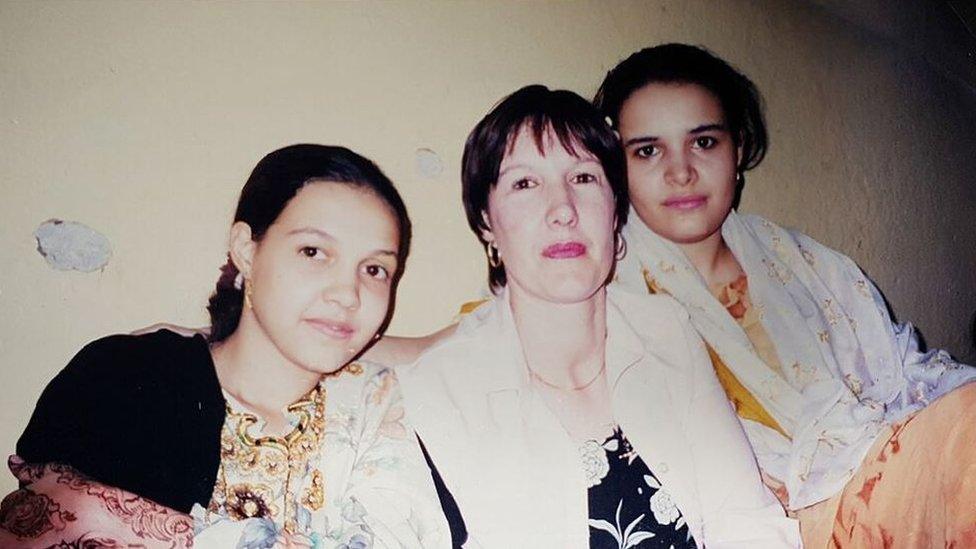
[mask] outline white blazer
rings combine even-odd
[[[516,547],[588,548],[589,540],[587,489],[577,447],[531,386],[506,291],[465,317],[454,335],[397,371],[403,389],[408,420],[414,425],[459,507],[469,534],[469,547],[503,548]],[[671,297],[640,295],[609,289],[607,303],[607,370],[614,416],[622,431],[682,512],[699,547],[718,548],[800,547],[799,528],[763,485],[748,442],[713,371],[702,342],[690,325],[687,314]]]

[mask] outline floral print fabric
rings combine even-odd
[[[318,460],[324,427],[324,405],[328,395],[324,380],[308,395],[283,411],[291,426],[290,432],[279,437],[267,432],[265,424],[259,417],[249,412],[229,394],[224,394],[227,401],[227,413],[221,435],[221,461],[214,492],[208,511],[237,520],[252,518],[264,519],[267,529],[291,535],[308,533],[312,514],[324,505],[324,483]]]
[[[828,548],[919,547],[976,548],[976,384],[969,384],[942,397],[931,405],[886,430],[864,462],[838,498],[837,510]],[[818,543],[810,543],[808,547],[824,547]]]
[[[781,366],[769,339],[759,320],[759,315],[749,299],[747,279],[744,275],[730,284],[711,288],[712,292],[718,301],[741,326],[761,357],[769,357],[776,360],[767,364],[775,365],[774,370],[782,375]],[[739,417],[762,424],[774,430],[786,438],[792,438],[759,401],[737,378],[714,349],[706,343],[708,353],[717,377]],[[643,274],[649,292],[653,294],[668,294],[645,268]]]
[[[637,454],[618,426],[602,444],[594,441],[584,443],[580,451],[588,488],[590,547],[603,549],[654,548],[675,549],[696,547],[684,518],[669,494]]]
[[[405,424],[401,393],[395,375],[389,370],[366,362],[349,365],[343,373],[324,378],[316,391],[324,391],[324,435],[318,449],[309,447],[298,436],[292,463],[287,464],[257,453],[250,453],[235,442],[237,420],[229,413],[224,433],[221,466],[226,480],[216,486],[214,502],[208,511],[196,506],[194,547],[270,548],[274,547],[366,549],[376,547],[438,548],[450,546],[450,536],[430,474],[412,429]],[[287,470],[301,473],[286,486]],[[314,432],[314,409],[307,412],[313,418],[306,433]],[[314,391],[305,406],[315,407]],[[253,425],[249,431],[258,434]]]
[[[883,429],[918,411],[952,389],[976,379],[976,369],[956,363],[944,351],[922,351],[911,324],[894,324],[878,291],[852,260],[800,233],[788,230],[757,216],[746,216],[731,212],[722,225],[722,235],[748,278],[749,298],[783,368],[778,372],[765,363],[743,328],[712,294],[680,248],[636,222],[623,228],[630,252],[617,266],[617,283],[632,291],[646,291],[645,271],[686,308],[697,331],[734,375],[791,438],[763,424],[747,420],[742,423],[763,472],[784,482],[789,496],[789,508],[797,510],[832,497],[846,485]]]

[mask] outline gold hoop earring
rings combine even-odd
[[[615,260],[620,261],[626,256],[627,250],[627,244],[626,240],[623,235],[619,233],[615,235]]]
[[[252,301],[253,287],[253,283],[248,279],[244,279],[243,285],[244,295],[244,306],[248,309],[253,309]]]
[[[488,259],[489,265],[493,268],[497,268],[501,266],[501,261],[500,254],[497,247],[493,242],[489,242],[486,246],[486,251]]]

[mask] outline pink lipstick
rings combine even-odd
[[[306,319],[306,322],[317,331],[335,339],[345,340],[351,338],[355,331],[350,324],[326,319],[317,319]]]
[[[586,253],[586,246],[578,242],[566,242],[551,245],[545,248],[542,255],[547,258],[554,259],[569,259],[579,257]]]
[[[704,205],[707,200],[707,197],[703,195],[690,195],[686,196],[668,198],[663,204],[667,207],[682,210],[692,210]]]

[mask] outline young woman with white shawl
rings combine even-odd
[[[766,133],[757,90],[745,76],[703,49],[676,43],[638,51],[608,73],[595,101],[613,123],[625,148],[632,205],[630,223],[623,229],[629,251],[617,267],[617,283],[631,290],[669,294],[683,304],[707,344],[717,373],[740,416],[767,482],[798,517],[808,547],[879,545],[888,540],[905,547],[976,543],[976,523],[972,519],[976,490],[976,384],[945,394],[976,378],[975,368],[957,364],[943,351],[922,352],[910,324],[893,324],[882,296],[852,260],[798,232],[787,230],[759,217],[736,214],[732,207],[744,181],[743,172],[757,166],[765,154]]]

